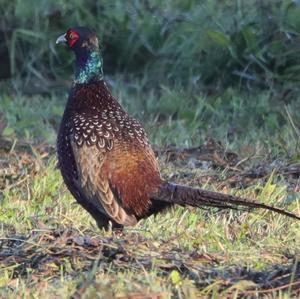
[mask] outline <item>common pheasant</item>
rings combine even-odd
[[[57,39],[55,43],[65,43],[76,55],[75,70],[75,78],[69,96],[58,133],[57,148],[59,166],[66,185],[79,204],[91,214],[100,228],[107,228],[110,221],[113,228],[118,228],[135,225],[138,221],[162,210],[174,204],[187,205],[201,208],[206,206],[235,209],[239,206],[251,208],[261,208],[270,210],[299,220],[300,217],[282,209],[239,197],[170,183],[162,179],[157,162],[144,130],[140,123],[130,116],[112,95],[103,78],[102,61],[97,37],[93,31],[84,27],[76,27],[69,30]]]

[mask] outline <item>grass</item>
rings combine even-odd
[[[178,208],[140,222],[136,227],[127,229],[121,234],[99,231],[88,214],[74,202],[63,183],[56,165],[55,155],[44,144],[54,144],[55,134],[67,94],[59,91],[48,96],[24,96],[7,92],[1,99],[2,122],[6,124],[3,133],[9,139],[19,138],[34,145],[25,150],[17,145],[9,151],[3,148],[1,152],[1,184],[2,192],[0,221],[1,255],[1,295],[6,298],[65,298],[82,296],[86,298],[97,296],[101,298],[136,298],[128,295],[151,294],[157,298],[213,298],[239,296],[254,296],[257,289],[263,290],[273,298],[289,298],[296,290],[288,284],[299,281],[300,233],[299,222],[261,210],[254,213]],[[244,158],[251,158],[240,169],[234,170],[213,160],[207,162],[198,160],[196,156],[168,161],[166,155],[160,153],[159,158],[163,176],[169,180],[191,185],[202,185],[206,188],[236,194],[285,207],[299,214],[298,191],[298,172],[281,172],[282,166],[298,165],[297,124],[293,106],[288,105],[289,116],[278,107],[270,105],[271,98],[267,92],[259,92],[255,95],[227,90],[222,97],[194,95],[193,106],[187,105],[181,99],[188,95],[182,89],[172,90],[163,86],[158,90],[141,91],[142,83],[121,84],[122,77],[110,78],[114,91],[124,106],[143,121],[156,148],[162,148],[172,143],[180,147],[189,147],[202,144],[207,136],[213,136],[222,141],[226,149],[238,152],[240,161]],[[244,172],[266,166],[267,172],[264,176],[253,179],[243,178]],[[231,179],[232,175],[238,183],[234,189]],[[232,124],[236,126],[233,133],[229,132]],[[261,113],[255,113],[252,109],[258,109]]]
[[[248,92],[228,88],[224,92],[209,96],[200,92],[199,93],[186,91],[181,87],[174,88],[163,85],[149,89],[146,85],[147,77],[141,80],[135,78],[129,84],[124,74],[113,78],[107,77],[115,95],[131,114],[143,121],[150,135],[152,143],[161,146],[173,143],[182,146],[191,146],[203,142],[208,135],[213,136],[234,148],[253,143],[261,142],[268,147],[268,135],[272,134],[272,151],[284,152],[287,157],[297,159],[298,147],[297,142],[299,135],[297,127],[300,122],[299,116],[296,112],[299,108],[298,96],[290,103],[279,103],[271,92],[256,90]],[[54,144],[57,129],[67,96],[66,88],[61,92],[54,88],[51,95],[24,95],[15,92],[13,88],[9,88],[1,96],[1,116],[5,119],[6,125],[3,135],[9,137],[16,137],[20,136],[24,139],[46,141]]]
[[[55,167],[55,160],[52,156],[48,161],[40,165],[40,170],[16,187],[5,191],[2,203],[1,230],[2,253],[13,252],[10,258],[2,258],[1,293],[7,298],[23,297],[68,298],[81,284],[91,280],[90,284],[84,292],[85,296],[101,290],[102,298],[107,298],[133,292],[153,293],[164,292],[167,298],[172,294],[180,298],[197,298],[219,293],[225,295],[227,290],[230,294],[238,293],[240,287],[235,280],[240,278],[237,273],[230,273],[230,267],[239,271],[244,268],[262,273],[293,264],[299,255],[299,224],[282,216],[274,215],[261,211],[252,214],[227,212],[219,213],[180,208],[170,211],[163,215],[140,222],[136,227],[128,229],[120,236],[110,232],[98,231],[87,213],[74,203],[63,184],[58,171]],[[257,184],[239,192],[245,196],[256,197],[254,190],[258,191],[260,200],[270,203],[280,204],[287,194],[285,184],[269,182],[265,184]],[[98,247],[84,246],[80,240],[89,237],[98,240]],[[164,169],[165,176],[170,175],[168,165]],[[295,203],[288,208],[294,206],[296,213],[299,208]],[[205,187],[214,188],[214,184],[209,184]],[[199,177],[203,171],[198,170]]]
[[[78,0],[71,3],[65,0],[55,1],[43,0],[38,7],[33,0],[27,2],[2,0],[0,11],[3,20],[0,30],[0,50],[6,49],[8,58],[0,57],[5,69],[9,70],[12,75],[19,77],[26,77],[26,82],[38,81],[40,85],[47,85],[49,80],[66,78],[65,67],[71,70],[71,58],[65,50],[54,47],[54,42],[58,35],[70,27],[76,25],[87,25],[99,32],[105,63],[105,72],[111,74],[118,72],[129,73],[142,77],[146,69],[148,85],[152,86],[160,83],[177,85],[182,84],[196,90],[217,90],[232,86],[242,86],[246,88],[267,88],[288,98],[299,92],[299,51],[300,7],[298,1],[270,1],[264,2],[256,0],[244,1],[224,1],[210,0],[199,3],[193,0],[181,1],[166,0],[146,1],[103,1],[99,2]]]

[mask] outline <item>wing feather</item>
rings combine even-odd
[[[105,150],[101,151],[96,147],[84,145],[79,147],[75,142],[72,142],[72,147],[78,171],[78,180],[75,182],[84,194],[86,199],[90,201],[105,214],[118,223],[124,225],[135,225],[137,221],[136,217],[127,213],[122,206],[120,201],[116,199],[110,187],[108,179],[109,176],[105,167],[106,154]]]

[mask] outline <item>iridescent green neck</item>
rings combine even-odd
[[[80,55],[80,57],[77,57],[76,61],[75,82],[80,84],[87,83],[91,81],[98,81],[103,80],[102,58],[99,51],[92,51],[94,52],[90,52],[84,53],[87,55]]]

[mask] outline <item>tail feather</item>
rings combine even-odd
[[[292,213],[280,208],[274,206],[261,203],[251,200],[231,195],[210,191],[202,189],[179,185],[165,182],[161,187],[158,193],[154,198],[156,200],[183,205],[189,205],[195,207],[213,207],[225,209],[233,209],[237,210],[239,207],[254,208],[260,208],[265,209],[281,214],[285,215],[292,218],[300,220],[300,217]]]

